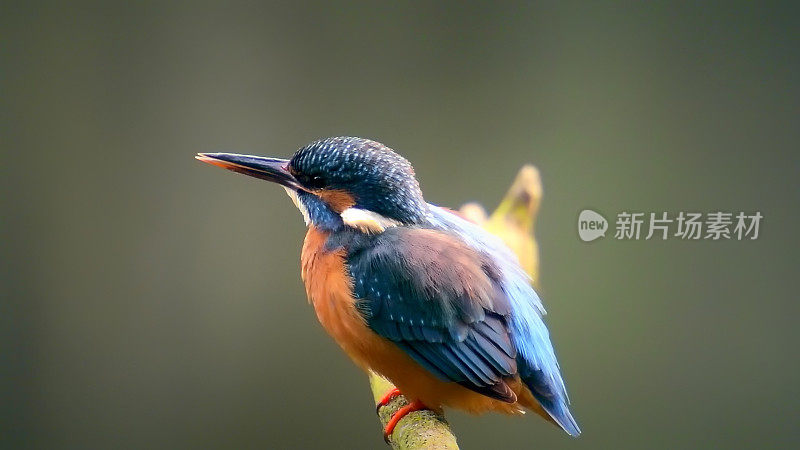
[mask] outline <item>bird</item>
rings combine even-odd
[[[379,407],[401,393],[411,402],[396,412],[383,430],[387,442],[400,418],[415,410],[453,408],[476,414],[492,411],[516,416],[531,410],[575,437],[581,432],[571,412],[566,388],[544,318],[545,308],[515,255],[496,237],[449,209],[426,202],[411,163],[386,145],[370,139],[343,136],[320,139],[300,148],[288,159],[228,153],[198,153],[199,161],[281,185],[302,214],[307,230],[301,253],[301,275],[308,299],[321,325],[358,367],[378,373],[396,386],[378,403]]]

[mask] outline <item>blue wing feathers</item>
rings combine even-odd
[[[471,350],[463,342],[450,346],[449,349],[459,361],[465,362],[469,367],[469,371],[477,376],[481,380],[482,384],[488,386],[496,383],[500,381],[500,376],[483,363],[479,355]]]
[[[509,358],[515,358],[517,353],[510,340],[504,331],[499,331],[488,323],[490,321],[484,321],[475,325],[475,329],[478,334],[489,341],[495,346],[503,351]]]
[[[423,340],[434,343],[439,343],[444,342],[444,338],[441,332],[430,327],[426,326],[421,326],[420,328],[422,331],[423,336]]]
[[[477,332],[473,332],[465,342],[471,349],[482,356],[485,361],[493,366],[495,371],[507,375],[512,375],[514,372],[514,366],[510,363],[506,357],[507,355],[495,345]]]
[[[401,348],[415,360],[438,378],[444,381],[454,381],[452,374],[456,372],[455,368],[441,355],[430,351],[426,348],[421,346],[414,346],[402,341],[397,341],[397,345]]]

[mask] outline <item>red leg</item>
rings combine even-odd
[[[399,421],[408,414],[414,411],[426,409],[426,406],[419,401],[416,400],[398,410],[391,418],[387,424],[384,430],[384,438],[388,443],[389,437],[393,433],[394,429]]]
[[[380,400],[376,407],[376,410],[380,410],[379,409],[387,404],[393,399],[401,394],[400,390],[398,388],[394,388],[390,390],[389,390],[385,396]]]

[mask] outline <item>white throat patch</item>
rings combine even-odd
[[[310,217],[307,209],[303,203],[299,201],[299,199],[296,191],[290,188],[284,187],[287,194],[292,200],[295,205],[300,211],[303,217],[305,223],[307,226],[310,222]]]
[[[363,209],[355,208],[350,207],[344,210],[341,214],[342,219],[345,224],[349,226],[357,229],[365,233],[372,234],[382,233],[385,229],[398,226],[400,223],[397,221],[383,216],[375,212]]]

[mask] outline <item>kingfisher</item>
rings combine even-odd
[[[360,369],[375,371],[397,386],[384,397],[379,406],[401,393],[411,402],[395,414],[383,430],[387,439],[400,419],[413,410],[453,408],[476,414],[492,411],[517,416],[531,410],[575,437],[581,432],[571,413],[566,389],[543,316],[546,311],[516,257],[500,239],[448,209],[425,202],[411,163],[388,147],[373,140],[355,137],[332,137],[311,142],[286,159],[226,153],[199,153],[197,160],[281,185],[300,211],[308,228],[301,252],[301,275],[310,304],[323,327]]]

